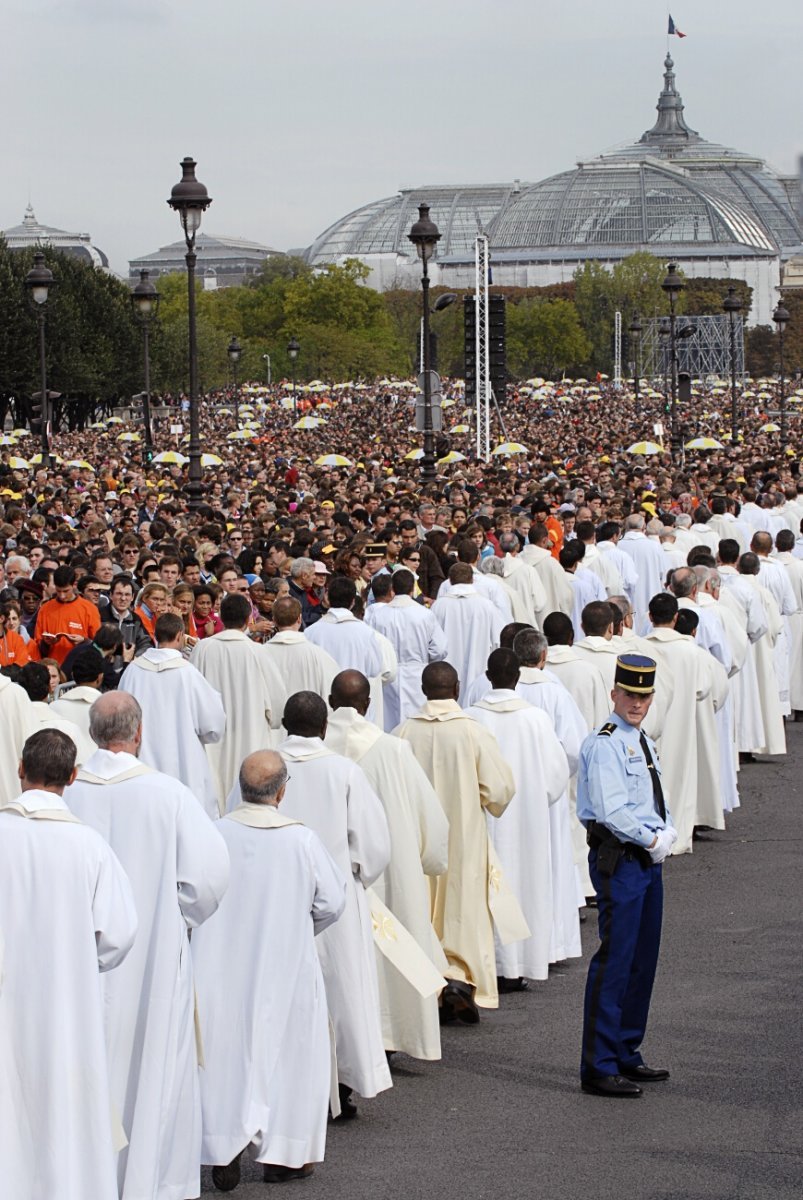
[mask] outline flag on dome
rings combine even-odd
[[[670,13],[668,20],[668,35],[675,35],[681,38],[685,38],[687,35],[679,30],[676,26]]]

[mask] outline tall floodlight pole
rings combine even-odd
[[[49,292],[55,282],[53,274],[45,264],[44,253],[38,252],[34,256],[34,265],[26,275],[25,282],[30,305],[37,316],[39,348],[41,428],[41,446],[42,466],[47,469],[52,465],[49,440],[50,428],[50,410],[47,385],[46,350],[45,336],[46,308]]]
[[[634,393],[637,409],[639,401],[640,367],[640,342],[643,328],[639,319],[638,315],[635,315],[627,328],[633,353],[633,375]]]
[[[287,346],[287,352],[291,362],[293,398],[293,406],[294,414],[297,414],[298,409],[297,400],[296,370],[296,362],[300,349],[300,345],[295,337],[292,336]]]
[[[189,383],[190,423],[188,501],[191,510],[196,510],[200,506],[202,498],[202,484],[198,384],[198,363],[195,286],[195,271],[197,260],[195,248],[196,237],[203,214],[212,202],[204,185],[197,180],[195,173],[196,162],[188,155],[181,163],[182,179],[173,187],[168,204],[178,215],[184,233],[187,250],[185,257],[188,280]]]
[[[784,351],[784,335],[786,326],[790,319],[790,315],[782,300],[779,300],[772,317],[777,329],[779,337],[780,399],[780,441],[782,453],[786,451],[788,436],[788,418],[786,400]]]
[[[413,225],[408,235],[409,240],[414,244],[422,265],[423,341],[424,419],[423,457],[421,461],[421,478],[423,483],[431,483],[436,479],[435,460],[435,444],[430,373],[430,318],[428,265],[434,254],[441,235],[436,225],[429,217],[429,207],[426,203],[419,205],[419,218]]]
[[[239,395],[237,371],[238,365],[241,355],[241,347],[239,341],[236,336],[232,336],[227,349],[228,358],[231,365],[233,377],[235,415],[235,424],[239,427]]]
[[[160,297],[155,285],[150,281],[148,270],[140,270],[140,282],[131,290],[130,297],[135,317],[141,325],[143,332],[144,378],[143,407],[143,423],[145,439],[145,453],[146,461],[150,462],[153,454],[153,448],[150,407],[150,371],[149,340],[150,326],[155,321],[158,311]]]
[[[735,288],[731,286],[723,303],[723,310],[727,313],[729,320],[730,354],[731,384],[731,446],[735,447],[737,443],[739,418],[739,407],[737,395],[737,365],[736,342],[736,316],[741,313],[742,305]]]
[[[662,290],[668,295],[670,307],[670,357],[671,389],[670,411],[671,449],[673,458],[677,457],[680,447],[680,432],[677,420],[677,354],[676,331],[676,305],[677,299],[684,286],[683,280],[677,269],[677,264],[672,262],[668,265],[667,274],[661,284]]]
[[[267,386],[270,387],[272,382],[272,373],[271,358],[270,354],[266,353],[262,355],[262,357],[266,364],[266,369],[267,379],[266,377]]]

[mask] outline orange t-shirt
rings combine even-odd
[[[0,667],[11,665],[24,666],[30,659],[28,647],[21,635],[8,629],[0,638]]]
[[[551,552],[553,558],[558,559],[563,543],[563,524],[551,515],[547,517],[546,524],[553,546]]]
[[[77,635],[79,641],[92,640],[101,623],[97,606],[79,596],[69,602],[63,603],[54,598],[42,604],[37,618],[34,641],[43,648],[42,652],[48,657],[52,657],[61,665],[77,643],[70,640],[66,635]],[[43,640],[43,634],[55,634],[55,638]]]

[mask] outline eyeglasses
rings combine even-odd
[[[412,556],[408,556],[404,561],[411,562],[420,562],[420,556],[416,555]]]
[[[84,591],[84,595],[102,595],[102,588],[88,587]]]

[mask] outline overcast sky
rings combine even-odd
[[[307,245],[331,223],[358,206],[406,187],[434,183],[536,181],[614,145],[634,140],[653,123],[666,46],[667,9],[649,0],[458,0],[182,0],[0,0],[3,33],[1,229],[18,223],[30,196],[39,220],[63,229],[88,231],[119,273],[127,274],[127,261],[178,239],[178,220],[165,204],[185,153],[198,159],[198,175],[214,200],[203,227],[206,232],[248,237],[282,249]],[[799,1],[672,0],[672,15],[687,38],[670,40],[687,121],[706,138],[758,154],[791,173],[803,148],[803,76],[799,62],[803,17]]]

